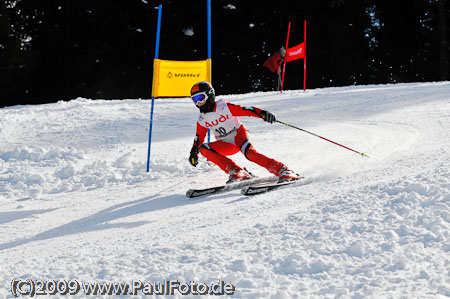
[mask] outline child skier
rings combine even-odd
[[[256,107],[244,107],[232,104],[222,99],[215,101],[215,92],[211,84],[206,81],[202,81],[195,84],[191,89],[191,97],[200,112],[197,124],[197,131],[193,146],[190,153],[189,162],[195,167],[198,163],[198,154],[199,152],[210,161],[216,164],[229,175],[229,179],[227,183],[251,178],[251,175],[226,156],[232,155],[241,151],[247,159],[265,168],[271,173],[279,177],[279,182],[295,180],[299,179],[299,176],[289,169],[282,163],[267,157],[257,152],[249,140],[249,136],[246,127],[239,121],[239,116],[245,116],[261,118],[265,121],[271,123],[276,121],[275,116],[271,113]],[[203,143],[209,128],[212,131],[217,141],[209,143]]]

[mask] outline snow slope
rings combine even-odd
[[[230,101],[242,105],[253,105],[273,112],[277,118],[367,154],[369,159],[315,137],[279,124],[271,125],[255,118],[241,118],[249,129],[254,146],[265,154],[283,162],[306,177],[308,184],[251,197],[242,197],[238,191],[192,200],[184,198],[186,190],[195,186],[210,186],[222,183],[228,178],[218,167],[209,166],[203,159],[195,169],[186,162],[194,136],[197,110],[189,99],[156,99],[150,174],[145,172],[150,104],[149,100],[95,101],[81,98],[68,102],[35,106],[14,106],[0,109],[0,298],[12,298],[11,283],[12,279],[59,280],[86,282],[162,282],[166,279],[187,283],[194,281],[209,284],[221,280],[234,285],[237,298],[448,298],[450,292],[450,82],[360,86],[277,93],[256,93],[226,96]],[[232,158],[258,175],[267,175],[266,171],[237,154]],[[139,293],[123,297],[138,298],[145,296]],[[75,297],[84,297],[82,290]]]

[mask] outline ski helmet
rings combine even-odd
[[[203,113],[210,112],[214,111],[215,103],[215,93],[214,89],[210,83],[206,81],[201,81],[193,85],[191,89],[191,98],[195,104]],[[198,106],[199,103],[204,103],[202,106]]]

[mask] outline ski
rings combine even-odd
[[[241,194],[244,195],[248,196],[255,195],[268,192],[288,185],[296,184],[302,182],[303,177],[302,179],[301,177],[300,179],[292,181],[285,182],[279,183],[269,183],[259,184],[244,186],[241,190]]]
[[[257,177],[246,180],[222,185],[208,188],[200,189],[189,189],[186,193],[186,198],[192,198],[211,195],[215,194],[222,193],[238,189],[251,185],[255,185],[263,183],[268,183],[277,181],[279,177],[273,176],[268,176],[266,177]]]

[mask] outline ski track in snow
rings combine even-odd
[[[199,199],[186,199],[184,195],[188,188],[222,184],[227,178],[218,167],[208,165],[203,158],[197,168],[190,167],[187,160],[195,133],[196,109],[189,99],[156,99],[150,174],[145,172],[150,105],[149,100],[95,101],[80,98],[69,102],[34,106],[14,106],[0,109],[0,229],[0,298],[11,298],[11,279],[74,280],[81,282],[161,282],[165,279],[211,283],[220,279],[235,285],[235,298],[450,298],[450,82],[345,87],[300,91],[257,93],[223,96],[234,103],[259,107],[274,112],[277,118],[367,154],[371,158],[366,158],[310,135],[279,124],[271,125],[255,118],[242,118],[257,149],[306,176],[308,185],[290,187],[251,197],[240,196],[239,190]],[[258,175],[267,175],[266,171],[237,154],[232,158]],[[142,294],[122,297],[141,298]]]

